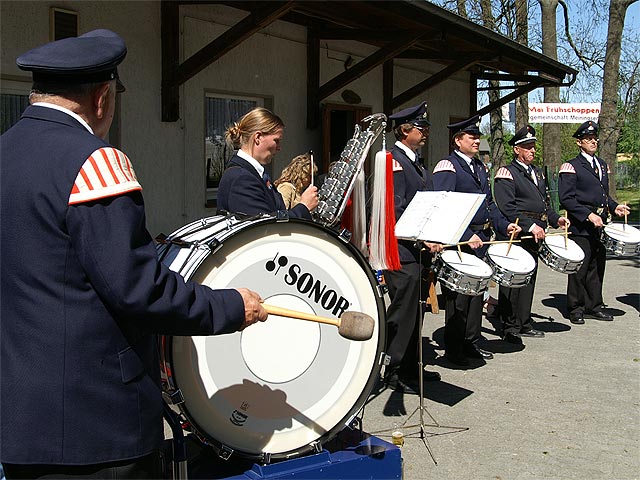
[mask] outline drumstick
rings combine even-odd
[[[565,232],[556,232],[554,233],[547,233],[546,232],[545,237],[558,236],[565,236]],[[520,240],[527,239],[531,239],[536,238],[532,235],[528,235],[520,237]],[[567,235],[571,235],[571,232],[567,232]],[[514,240],[514,242],[517,242],[519,240]]]
[[[569,248],[568,247],[568,225],[569,224],[565,223],[564,227],[564,241],[565,249]]]
[[[461,246],[459,242],[457,245],[458,256],[460,261],[462,262],[462,255]]]
[[[374,321],[372,317],[362,312],[348,311],[344,312],[340,318],[328,318],[286,308],[267,304],[262,305],[268,313],[285,317],[304,320],[333,325],[338,327],[338,333],[343,337],[351,340],[362,341],[372,338],[374,327]]]
[[[624,230],[626,229],[627,221],[627,209],[625,208],[624,220],[623,229]],[[626,202],[625,202],[623,204],[626,208],[627,204]]]
[[[314,175],[313,168],[314,164],[313,159],[313,151],[311,150],[309,151],[310,159],[310,185],[314,185]]]
[[[509,243],[511,241],[507,240],[496,240],[492,241],[482,241],[483,245],[488,245],[505,243]],[[443,248],[457,247],[456,246],[469,244],[472,242],[470,241],[464,241],[456,244],[445,244],[444,243]],[[513,243],[517,243],[521,242],[521,239],[516,239],[511,242]],[[527,236],[529,237],[520,237],[523,238],[534,238],[531,236]]]
[[[511,234],[510,238],[509,243],[506,254],[508,257],[511,247],[516,231],[516,229],[514,229]],[[514,222],[517,227],[519,220],[519,219],[520,218],[516,218],[515,222]]]

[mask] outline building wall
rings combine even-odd
[[[204,100],[206,91],[265,96],[272,99],[274,111],[284,120],[286,127],[282,150],[274,160],[273,172],[276,177],[293,156],[311,149],[321,152],[321,129],[311,130],[306,129],[306,30],[302,27],[284,22],[275,22],[187,81],[180,89],[180,121],[168,123],[161,122],[161,52],[160,3],[156,1],[61,1],[51,4],[45,1],[4,1],[0,2],[1,51],[0,68],[3,89],[22,82],[28,92],[30,77],[15,66],[15,58],[25,51],[49,40],[49,6],[78,11],[80,33],[97,28],[107,28],[118,32],[127,42],[128,55],[118,71],[128,90],[120,97],[119,119],[121,147],[131,159],[144,191],[150,234],[168,233],[190,221],[215,214],[214,208],[205,208],[204,127]],[[428,146],[423,153],[432,165],[448,152],[448,133],[446,127],[452,117],[466,117],[469,111],[467,74],[460,74],[427,92],[423,98],[415,98],[401,108],[427,100],[432,124]],[[244,16],[243,12],[221,5],[193,5],[181,8],[181,55],[184,60]],[[371,47],[353,42],[323,42],[321,46],[321,85],[344,70],[344,60],[350,55],[357,61],[373,51]],[[441,68],[424,62],[403,60],[395,62],[394,95],[399,94]],[[347,86],[362,98],[362,105],[371,107],[372,112],[382,112],[382,68],[378,67]],[[339,91],[324,99],[322,103],[344,103]],[[387,144],[394,143],[393,134],[386,135]],[[380,138],[371,149],[380,149]]]

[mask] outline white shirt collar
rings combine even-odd
[[[49,108],[63,112],[72,117],[82,124],[90,133],[95,135],[92,129],[85,120],[75,113],[65,108],[58,105],[45,102],[38,102],[31,104],[34,106],[38,106],[42,107]]]
[[[473,171],[473,159],[465,154],[456,149],[455,152],[457,154],[467,162],[467,163],[472,169]]]
[[[416,161],[417,154],[404,144],[400,141],[396,141],[394,146],[396,146],[405,152],[412,162]]]
[[[529,170],[529,166],[517,159],[516,158],[516,162],[522,166],[524,167],[524,169],[528,171]],[[531,168],[533,169],[532,165]]]
[[[593,165],[595,157],[592,156],[583,151],[581,151],[581,154],[588,160],[591,165]]]
[[[237,155],[245,160],[251,164],[256,170],[259,174],[261,178],[265,170],[263,165],[262,165],[256,160],[248,154],[242,150],[241,149],[237,151]]]

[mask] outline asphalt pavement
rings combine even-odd
[[[393,423],[404,424],[405,443],[402,449],[405,480],[424,479],[640,479],[640,257],[608,257],[605,276],[604,300],[614,317],[613,323],[587,319],[583,326],[569,323],[566,307],[566,275],[552,270],[541,262],[532,312],[536,328],[545,332],[545,338],[525,339],[521,347],[500,340],[500,324],[491,318],[483,317],[483,348],[494,353],[494,358],[488,361],[478,360],[466,368],[457,367],[444,359],[443,338],[444,312],[424,314],[423,346],[426,369],[440,372],[442,381],[426,383],[422,407],[419,396],[402,394],[386,389],[373,392],[365,408],[363,422],[364,431],[389,440]],[[489,291],[494,298],[498,296],[494,286]]]

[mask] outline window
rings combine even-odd
[[[29,104],[29,95],[31,87],[31,83],[2,79],[0,87],[0,134],[2,134],[17,122],[20,118],[22,113]]]
[[[70,37],[74,37],[78,36],[78,13],[76,12],[55,7],[50,7],[50,37],[52,41],[58,40]]]
[[[226,144],[224,135],[227,128],[249,111],[256,107],[265,106],[265,99],[260,97],[238,96],[215,93],[207,93],[205,97],[205,161],[206,183],[206,207],[214,207],[217,196],[217,190],[220,179],[228,161],[234,155],[234,149]]]

